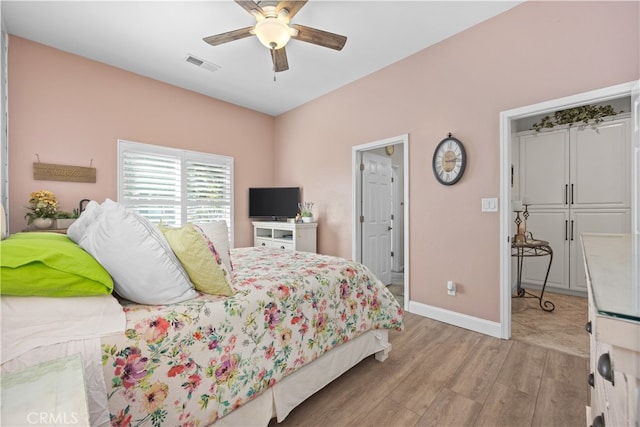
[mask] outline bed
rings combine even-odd
[[[149,306],[123,303],[128,322],[125,334],[102,340],[104,368],[112,419],[116,425],[138,425],[149,419],[153,425],[211,424],[219,420],[221,424],[266,425],[274,414],[280,421],[301,401],[370,354],[378,353],[378,359],[384,359],[390,348],[385,330],[402,328],[402,311],[391,293],[361,265],[338,258],[307,253],[264,248],[232,249],[235,291],[234,297],[220,297],[203,294],[192,300],[169,306]],[[266,397],[247,412],[225,422],[225,416],[259,396]],[[314,361],[320,361],[321,373],[316,384],[308,383],[317,376],[299,371],[303,366],[311,368]],[[330,357],[331,350],[345,346],[339,357]],[[290,388],[276,387],[292,376]],[[347,343],[354,344],[350,355]],[[334,366],[344,361],[347,366]]]
[[[60,296],[53,298],[26,296],[2,296],[3,347],[14,351],[3,352],[2,371],[8,372],[56,357],[79,352],[83,357],[92,425],[136,426],[141,425],[267,425],[274,416],[280,422],[301,402],[366,357],[372,355],[383,361],[391,348],[386,331],[403,329],[403,311],[393,296],[362,264],[331,256],[266,248],[238,248],[229,250],[231,296],[198,292],[182,301],[169,304],[148,304],[132,302],[114,294],[78,297]],[[80,331],[64,328],[53,333],[42,322],[51,325],[54,314],[69,321],[69,310],[77,317],[68,322]],[[23,313],[36,302],[40,308],[40,326],[29,325],[33,320]],[[91,315],[68,307],[87,307]],[[92,308],[88,301],[100,301],[101,308]],[[94,322],[82,322],[83,316]],[[27,334],[34,337],[24,342]]]

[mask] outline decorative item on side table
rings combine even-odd
[[[545,311],[550,312],[555,309],[555,305],[549,300],[543,301],[544,292],[551,267],[553,258],[553,251],[547,241],[534,239],[532,233],[527,231],[526,222],[529,216],[528,204],[523,203],[524,210],[514,209],[516,216],[514,221],[517,227],[516,233],[513,237],[511,247],[512,248],[511,255],[517,258],[516,289],[516,297],[534,298],[538,299],[540,308]],[[549,256],[549,262],[540,295],[536,295],[522,288],[522,280],[523,262],[525,257],[539,257],[541,256]],[[522,219],[520,215],[522,212]]]
[[[54,194],[47,190],[42,190],[31,193],[29,203],[26,207],[28,211],[25,215],[25,219],[27,219],[27,224],[29,225],[33,224],[37,229],[46,229],[52,226],[58,212],[58,203]]]
[[[38,229],[47,229],[51,228],[55,221],[51,218],[35,218],[32,222],[34,226]]]
[[[528,210],[528,205],[523,203],[524,211],[520,210],[514,210],[516,217],[514,221],[517,227],[517,230],[513,240],[516,244],[524,244],[527,240],[526,231],[527,233],[526,221],[529,215]],[[520,214],[523,213],[523,219],[521,219]]]
[[[312,210],[314,203],[312,202],[300,202],[299,205],[300,213],[302,222],[306,223],[310,223],[313,222],[313,214]]]
[[[78,209],[74,209],[72,212],[62,211],[58,211],[56,215],[55,224],[54,228],[59,229],[66,229],[79,217],[79,213]]]

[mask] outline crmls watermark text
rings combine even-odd
[[[60,413],[44,412],[29,412],[27,415],[27,422],[31,425],[55,425],[59,426],[70,425],[78,425],[79,420],[77,412],[64,412]]]

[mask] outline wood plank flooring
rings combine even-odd
[[[372,357],[367,358],[298,407],[279,425],[274,419],[269,426],[534,426],[586,426],[585,407],[588,403],[587,358],[517,340],[501,340],[408,313],[405,316],[405,332],[390,331],[390,340],[394,348],[385,362],[378,362]]]

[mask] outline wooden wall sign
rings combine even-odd
[[[96,183],[96,168],[43,163],[35,162],[33,164],[33,176],[34,180],[64,181],[69,182],[75,182]]]

